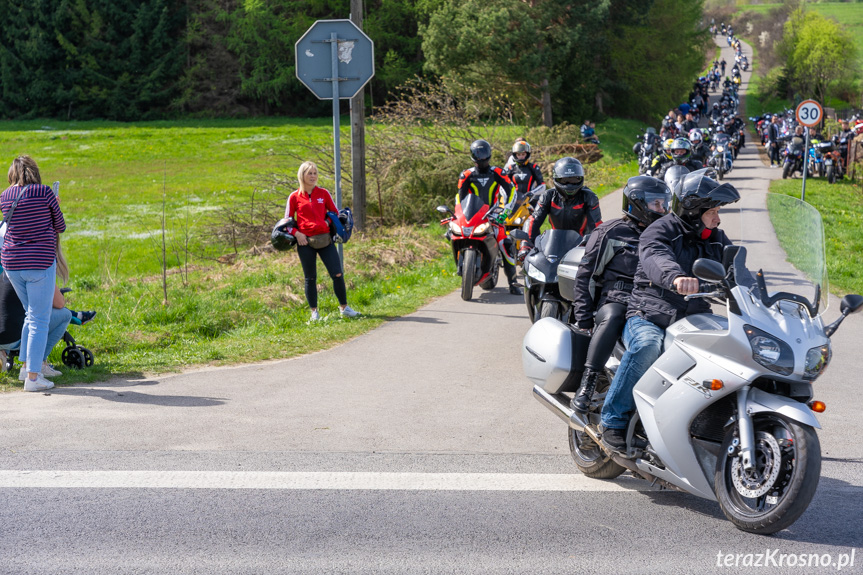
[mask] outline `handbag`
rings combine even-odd
[[[322,249],[330,245],[332,241],[332,236],[328,233],[324,233],[307,237],[308,245],[312,248],[318,250]]]
[[[28,186],[24,186],[20,191],[2,222],[0,222],[0,245],[5,242],[5,237],[8,226],[17,205],[26,190]]]

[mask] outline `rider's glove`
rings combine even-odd
[[[495,217],[495,221],[499,224],[503,224],[509,217],[511,214],[510,210],[505,209],[497,214]]]

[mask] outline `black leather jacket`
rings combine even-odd
[[[594,326],[594,312],[607,302],[628,304],[633,285],[633,277],[637,268],[639,239],[643,230],[636,222],[628,217],[624,217],[603,223],[589,236],[583,258],[579,266],[575,281],[573,305],[574,321],[580,329],[589,329]]]
[[[531,243],[539,236],[540,228],[548,216],[554,229],[574,230],[585,236],[602,223],[599,200],[596,194],[587,187],[584,187],[571,197],[566,196],[554,188],[545,193],[537,206],[531,219],[530,237]]]
[[[673,282],[677,277],[692,277],[692,267],[696,259],[707,258],[721,262],[725,245],[733,245],[723,231],[717,228],[711,231],[707,238],[703,239],[695,234],[694,230],[675,214],[668,214],[647,227],[641,236],[639,244],[639,262],[634,278],[634,286],[629,302],[627,318],[640,316],[664,329],[676,321],[688,315],[709,312],[711,308],[707,301],[698,298],[687,301],[674,289]]]

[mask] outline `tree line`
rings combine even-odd
[[[351,0],[0,0],[4,20],[0,26],[0,118],[32,118],[138,120],[183,116],[328,115],[332,105],[318,100],[294,77],[294,44],[316,19],[348,18]],[[398,97],[398,87],[415,76],[504,98],[518,105],[529,120],[546,124],[615,115],[647,119],[682,100],[704,63],[707,34],[703,22],[703,0],[364,0],[364,30],[375,42],[376,74],[366,95],[367,106],[379,106]]]

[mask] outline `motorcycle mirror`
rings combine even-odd
[[[863,296],[854,294],[850,294],[843,297],[840,306],[840,310],[843,315],[847,315],[859,311],[862,306],[863,308]]]
[[[530,235],[523,230],[519,229],[515,229],[509,233],[511,238],[522,241],[530,239]]]
[[[700,258],[693,265],[693,275],[702,280],[714,283],[721,283],[725,278],[726,274],[724,266],[720,263],[710,259]]]
[[[442,214],[452,214],[451,210],[446,206],[445,205],[441,205],[436,207],[436,211],[437,211]]]

